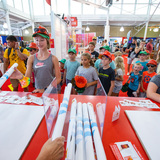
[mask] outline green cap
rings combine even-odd
[[[104,48],[105,49],[109,51],[111,51],[110,47],[106,45],[107,46],[104,46],[99,48],[100,50]]]
[[[142,51],[138,54],[142,54],[147,55],[149,54],[145,51]]]
[[[72,52],[76,54],[78,52],[74,49],[71,49],[71,47],[68,51],[68,53]]]
[[[66,60],[67,59],[62,59],[58,62],[64,63],[62,64],[65,64]]]
[[[36,33],[32,35],[32,37],[36,37],[36,35],[39,35],[45,38],[49,39],[49,36],[45,34],[37,33]]]

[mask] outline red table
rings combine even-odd
[[[120,117],[117,121],[113,122],[111,121],[112,119],[112,115],[115,108],[115,105],[118,105],[120,100],[128,99],[129,100],[134,100],[145,99],[143,98],[139,98],[119,97],[107,97],[107,105],[104,124],[103,136],[102,140],[106,154],[108,160],[112,160],[116,159],[109,145],[112,143],[116,142],[125,141],[130,141],[135,144],[137,148],[145,160],[148,159],[148,158],[144,150],[129,121],[127,117],[124,112],[124,110],[149,110],[160,111],[159,109],[149,109],[137,107],[129,107],[121,106],[121,110]],[[47,130],[45,119],[44,117],[43,119],[35,133],[32,138],[28,146],[24,152],[21,158],[23,160],[35,160],[38,155],[43,145],[47,140],[48,139]],[[71,104],[71,99],[76,98],[78,102],[90,102],[95,105],[99,102],[100,96],[83,96],[71,95],[69,104]],[[16,94],[20,96],[22,96],[26,95],[26,93],[14,92],[9,93],[12,94]],[[62,102],[63,96],[64,95],[59,95],[59,102]],[[41,96],[41,94],[33,94],[36,96]]]

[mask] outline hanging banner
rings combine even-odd
[[[77,17],[71,17],[71,26],[72,26],[76,27],[78,24],[78,22]]]
[[[46,1],[51,7],[51,0],[46,0]]]

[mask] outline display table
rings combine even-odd
[[[132,100],[136,100],[143,99],[145,98],[134,98],[124,97],[126,98],[120,97],[107,97],[107,105],[104,124],[103,135],[102,140],[105,152],[108,160],[112,160],[116,159],[109,145],[112,143],[116,142],[125,141],[130,141],[135,144],[137,148],[145,160],[148,159],[148,158],[142,146],[127,117],[125,113],[123,112],[126,110],[131,110],[156,111],[160,111],[160,109],[151,109],[136,107],[131,107],[121,106],[120,118],[116,121],[112,123],[112,118],[113,112],[115,108],[115,105],[120,105],[119,102],[125,99]],[[44,117],[43,119],[37,130],[33,136],[28,146],[24,152],[21,158],[23,160],[28,160],[28,159],[32,160],[36,159],[43,145],[47,140],[48,138],[47,129],[45,119]],[[100,96],[86,96],[72,95],[71,94],[69,106],[71,103],[72,98],[76,98],[78,102],[83,102],[81,103],[90,102],[94,105],[98,103]],[[10,94],[22,96],[26,95],[28,93],[20,92],[11,92]],[[64,95],[59,95],[58,100],[59,98],[59,102],[62,102],[63,96]],[[39,97],[43,94],[32,94]],[[34,104],[30,104],[28,105],[32,105]],[[160,107],[160,104],[156,104],[159,105]]]

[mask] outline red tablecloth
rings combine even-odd
[[[116,142],[125,141],[130,141],[135,144],[137,148],[145,160],[148,159],[148,158],[142,146],[127,117],[124,112],[124,110],[153,110],[160,111],[159,109],[149,109],[137,107],[129,107],[121,106],[120,118],[116,121],[112,123],[112,118],[113,112],[115,108],[115,105],[118,105],[120,100],[128,99],[129,100],[134,100],[145,99],[143,98],[139,98],[119,97],[107,97],[107,105],[105,117],[103,135],[102,140],[106,154],[108,160],[112,160],[116,159],[112,152],[109,145],[112,143]],[[32,138],[29,144],[23,154],[21,158],[23,160],[35,160],[38,155],[43,145],[47,140],[48,139],[47,130],[45,119],[44,117],[43,119],[35,133]],[[73,98],[76,98],[78,102],[90,102],[94,105],[98,103],[100,96],[85,96],[71,95],[70,100],[70,105]],[[26,93],[22,92],[12,92],[9,94],[16,94],[20,96],[26,95]],[[63,95],[59,95],[59,102],[61,102],[63,97]],[[41,94],[33,94],[37,96],[41,96]]]

